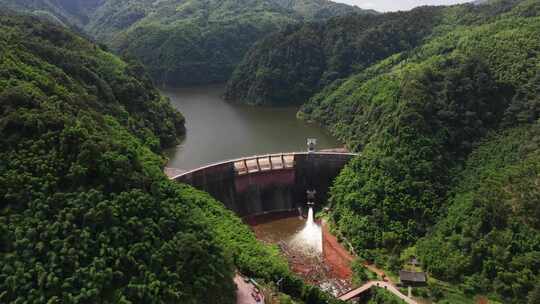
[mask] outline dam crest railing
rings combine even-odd
[[[321,151],[319,152],[300,152],[280,153],[250,156],[227,160],[214,163],[190,170],[171,177],[174,180],[193,173],[202,170],[230,163],[233,163],[235,172],[238,176],[262,172],[280,170],[294,169],[295,165],[295,155],[345,155],[354,156],[358,155],[357,153],[341,152],[327,152]]]

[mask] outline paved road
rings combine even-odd
[[[404,301],[409,304],[418,304],[417,302],[403,294],[392,284],[388,282],[380,281],[370,281],[365,284],[355,289],[350,291],[343,295],[339,297],[340,300],[347,301],[356,297],[373,287],[383,288],[397,296]]]
[[[238,288],[237,289],[237,304],[264,304],[264,297],[261,293],[260,295],[261,297],[261,301],[257,303],[256,301],[251,294],[252,294],[254,286],[253,284],[245,282],[242,276],[238,275],[236,275],[234,279],[234,281]]]

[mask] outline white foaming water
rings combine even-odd
[[[309,207],[308,214],[308,218],[306,223],[302,230],[297,233],[293,238],[293,244],[298,248],[305,252],[313,255],[317,255],[322,253],[322,230],[320,226],[314,221],[314,212],[312,207]]]

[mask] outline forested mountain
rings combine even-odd
[[[333,17],[347,15],[353,12],[360,13],[367,13],[376,14],[376,11],[364,10],[344,4],[332,2],[328,0],[271,0],[275,3],[287,9],[295,12],[302,16],[306,20],[318,21]]]
[[[540,280],[540,230],[537,224],[540,203],[538,193],[538,171],[540,100],[540,2],[533,0],[504,0],[472,5],[462,5],[445,8],[420,8],[410,12],[358,18],[354,17],[337,18],[322,25],[309,25],[272,35],[253,47],[235,73],[228,90],[228,98],[251,103],[278,104],[305,103],[298,114],[300,118],[322,124],[360,154],[341,174],[331,192],[331,218],[337,233],[350,241],[362,256],[394,271],[399,270],[405,253],[416,255],[433,276],[457,284],[467,293],[488,295],[505,303],[526,303]],[[339,36],[335,33],[353,32],[356,27],[356,34]],[[360,22],[379,21],[360,27]],[[352,31],[343,31],[349,25]]]
[[[108,0],[76,1],[58,0],[53,1],[39,0],[0,0],[0,6],[32,12],[39,15],[46,15],[51,19],[57,19],[66,24],[76,25],[98,41],[127,56],[134,56],[146,66],[151,76],[159,83],[178,85],[223,82],[229,78],[234,68],[254,42],[271,32],[304,21],[320,21],[334,16],[366,12],[358,8],[325,0],[170,0],[163,1],[145,0]]]
[[[102,4],[106,0],[0,0],[0,7],[16,11],[22,11],[31,13],[34,15],[51,20],[66,26],[75,26],[81,29],[88,21],[88,16],[91,15],[94,10]]]
[[[306,24],[298,28],[293,28],[273,34],[259,42],[251,49],[235,71],[227,87],[226,98],[231,101],[253,104],[272,104],[277,105],[302,104],[318,90],[335,80],[346,76],[357,70],[361,70],[374,63],[396,53],[409,50],[420,44],[426,36],[432,33],[433,29],[441,20],[441,8],[421,8],[412,11],[378,15],[363,16],[355,15],[334,19],[322,24]]]
[[[527,302],[527,294],[532,299],[533,289],[539,290],[540,244],[540,123],[514,128],[488,137],[476,148],[467,161],[463,172],[457,175],[460,180],[450,189],[449,209],[447,214],[436,226],[433,232],[417,243],[416,252],[423,259],[426,269],[439,278],[454,282],[462,283],[463,289],[467,292],[472,293],[496,291],[503,299],[512,299],[517,303],[538,303],[538,297]]]
[[[124,61],[62,27],[36,18],[0,12],[0,262],[0,303],[235,303],[235,286],[232,279],[236,270],[269,282],[282,278],[282,290],[299,299],[310,299],[316,303],[331,302],[317,289],[306,286],[292,275],[277,249],[260,244],[241,220],[208,195],[168,180],[162,173],[164,159],[155,152],[173,144],[184,131],[184,120],[151,84],[140,65]]]
[[[454,284],[469,295],[482,294],[505,303],[538,303],[540,292],[540,2],[536,0],[498,0],[448,7],[425,7],[406,12],[377,15],[348,15],[317,23],[297,24],[302,19],[320,19],[348,13],[346,7],[323,1],[249,0],[79,1],[57,0],[0,0],[4,8],[27,11],[84,32],[147,64],[155,80],[182,84],[225,79],[249,45],[272,30],[284,29],[260,41],[244,58],[228,85],[228,99],[257,104],[302,104],[298,117],[323,125],[359,154],[342,172],[331,189],[329,221],[339,238],[346,239],[360,256],[394,272],[413,254],[432,277]],[[322,303],[330,301],[317,289],[308,287],[291,274],[276,248],[261,245],[241,220],[208,195],[170,181],[162,174],[162,148],[173,145],[184,131],[184,120],[155,89],[142,66],[129,59],[123,60],[60,25],[1,11],[0,16],[0,261],[0,302],[61,303],[235,303],[233,277],[235,269],[268,282],[282,279],[281,289],[300,301]]]
[[[317,92],[333,81],[361,71],[379,61],[396,54],[404,56],[430,39],[455,27],[484,23],[491,19],[496,18],[503,12],[512,8],[512,1],[502,1],[497,6],[468,4],[451,7],[421,7],[411,11],[363,16],[355,15],[337,18],[321,24],[305,24],[298,28],[291,28],[271,35],[256,44],[247,54],[234,73],[228,85],[226,96],[228,100],[253,104],[271,104],[280,105],[304,103]]]
[[[140,1],[107,2],[97,10],[85,29],[100,41],[105,41],[115,49],[125,54],[134,56],[143,62],[156,82],[177,85],[216,82],[222,82],[227,80],[236,64],[241,60],[246,50],[258,39],[270,32],[277,30],[283,26],[297,22],[296,15],[268,0],[241,0],[211,1],[189,0],[187,1],[162,1],[155,7]]]

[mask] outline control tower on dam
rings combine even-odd
[[[320,204],[326,201],[328,194],[329,188],[341,170],[356,154],[352,153],[328,152],[311,152],[300,152],[253,156],[211,164],[191,171],[170,176],[173,180],[191,185],[196,188],[207,192],[241,217],[257,215],[273,212],[294,210],[306,205],[306,192],[316,193],[314,204]]]

